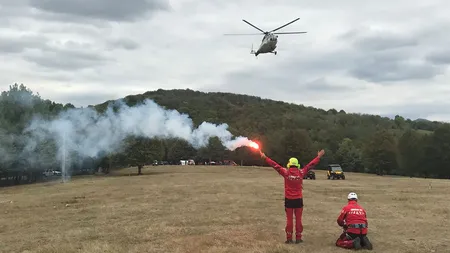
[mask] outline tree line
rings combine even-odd
[[[251,96],[226,93],[208,93],[190,90],[160,90],[127,96],[122,99],[129,106],[137,105],[146,99],[151,99],[168,109],[175,109],[190,116],[197,127],[204,121],[218,124],[227,122],[230,132],[237,136],[246,136],[260,143],[265,153],[283,165],[289,157],[296,156],[303,165],[310,161],[321,147],[326,150],[326,155],[317,168],[321,169],[330,163],[339,163],[347,171],[420,177],[450,178],[450,124],[420,119],[416,120],[406,119],[399,115],[392,119],[375,115],[351,113],[334,109],[327,110]],[[24,154],[23,131],[35,115],[51,120],[63,111],[76,108],[71,104],[62,104],[42,98],[24,85],[14,84],[0,94],[0,178],[17,183],[26,178],[27,181],[37,181],[45,169],[59,169],[61,165],[56,162],[56,147],[52,141],[40,144],[39,154]],[[177,139],[156,139],[138,138],[130,136],[124,142],[124,149],[113,153],[106,153],[97,158],[80,157],[74,153],[70,154],[69,165],[71,173],[75,174],[100,167],[112,169],[128,166],[140,166],[150,164],[155,160],[163,160],[175,163],[182,159],[193,159],[198,162],[232,160],[241,165],[264,165],[256,153],[245,147],[232,151],[227,151],[217,138],[211,138],[208,146],[196,150],[185,141]],[[89,106],[102,114],[115,101],[107,101],[101,104]],[[24,155],[28,157],[33,156],[39,159],[24,159]]]

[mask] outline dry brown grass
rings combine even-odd
[[[450,181],[403,178],[399,177],[384,177],[347,173],[347,181],[326,180],[325,171],[317,171],[317,181],[306,180],[304,184],[305,209],[304,214],[304,243],[297,245],[284,245],[285,214],[283,207],[283,180],[272,168],[184,166],[145,167],[143,176],[128,176],[129,168],[115,175],[105,177],[97,176],[82,177],[65,184],[57,182],[0,189],[0,252],[87,252],[91,253],[106,252],[267,252],[275,253],[294,252],[349,252],[333,245],[341,230],[336,223],[336,219],[349,191],[356,191],[360,197],[360,202],[367,210],[369,217],[370,237],[374,245],[374,252],[449,252],[450,245],[448,196]]]

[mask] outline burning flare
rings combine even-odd
[[[259,145],[255,142],[251,141],[249,144],[249,148],[250,147],[257,150],[259,149]]]

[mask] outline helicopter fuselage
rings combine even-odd
[[[267,33],[263,38],[261,44],[259,48],[255,53],[255,56],[259,55],[257,54],[271,53],[275,53],[274,50],[276,49],[277,45],[277,38],[278,36],[271,33]]]

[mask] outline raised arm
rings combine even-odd
[[[305,174],[314,167],[320,162],[320,158],[324,155],[325,151],[324,150],[320,150],[322,151],[319,151],[317,157],[316,157],[311,161],[303,168],[304,174]]]
[[[274,161],[270,158],[266,156],[263,152],[260,151],[261,158],[262,157],[265,161],[266,163],[278,172],[281,176],[285,177],[289,174],[288,173],[287,169],[283,167]]]

